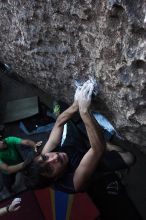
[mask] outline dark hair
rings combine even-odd
[[[0,137],[0,141],[4,142],[5,143],[6,143],[5,139],[1,136]]]
[[[42,173],[46,172],[46,171],[45,167],[41,166],[40,164],[35,161],[35,157],[34,159],[29,166],[26,167],[28,168],[23,171],[25,184],[28,189],[39,189],[48,187],[52,182],[53,179],[48,177],[45,177],[41,175]],[[49,173],[49,170],[47,170],[47,173]],[[50,172],[51,174],[51,169]]]

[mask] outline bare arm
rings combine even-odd
[[[37,147],[41,146],[42,142],[42,141],[35,142],[31,140],[26,139],[22,139],[21,144],[23,144],[34,148],[34,149],[37,153]]]
[[[86,115],[81,114],[81,116],[85,124],[85,125],[90,143],[91,147],[88,151],[84,156],[80,163],[75,172],[74,178],[74,182],[75,190],[78,191],[83,190],[86,185],[89,179],[97,167],[99,161],[104,151],[105,147],[105,143],[102,136],[101,130],[98,124],[95,124],[94,120],[92,118],[89,113],[84,114]]]
[[[49,152],[56,148],[57,146],[60,142],[62,136],[64,125],[73,115],[74,113],[78,111],[78,105],[76,101],[70,106],[70,107],[61,114],[58,117],[55,124],[53,129],[47,142],[44,147],[42,151],[43,154],[47,152]]]
[[[27,145],[30,146],[35,147],[36,144],[37,143],[31,140],[26,139],[22,139],[21,144]]]
[[[103,153],[105,148],[105,143],[102,134],[101,129],[99,125],[90,114],[88,109],[89,109],[91,101],[92,90],[85,85],[84,87],[84,84],[80,94],[78,102],[79,102],[79,109],[81,117],[85,125],[87,132],[91,148],[88,151],[84,156],[80,163],[75,172],[73,181],[74,181],[75,190],[78,191],[82,190],[85,186],[93,173],[94,172]]]
[[[103,137],[102,130],[99,124],[95,120],[93,116],[87,111],[88,112],[81,112],[80,110],[80,114],[83,121],[85,125],[87,132],[90,144],[90,145],[93,149],[95,151],[101,153],[99,152],[105,148],[105,141]]]
[[[7,173],[8,174],[12,174],[17,172],[23,169],[24,167],[24,162],[20,163],[16,165],[12,165],[10,166],[5,163],[1,163],[0,166],[0,170]]]

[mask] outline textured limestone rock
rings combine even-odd
[[[0,5],[0,48],[1,46],[0,57],[1,61],[11,64],[14,70],[21,76],[45,91],[49,91],[55,97],[71,102],[74,90],[73,84],[75,79],[86,79],[90,76],[95,76],[101,85],[100,101],[97,97],[96,106],[111,119],[122,135],[135,142],[142,145],[146,145],[146,4],[145,0],[61,0],[33,0],[29,1],[23,0],[1,0]]]

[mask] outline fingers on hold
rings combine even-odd
[[[92,98],[91,97],[94,87],[93,82],[92,84],[90,80],[88,80],[81,86],[83,87],[78,87],[76,91],[75,98],[77,97],[82,99],[83,101],[83,99],[87,100],[88,98],[88,100]],[[79,88],[80,94],[77,94],[78,90]]]
[[[86,81],[81,88],[81,90],[83,93],[86,89],[88,85],[88,83]]]
[[[93,88],[91,86],[88,92],[88,99],[91,98],[93,90]]]
[[[89,98],[91,95],[93,90],[93,86],[92,86],[88,84],[86,88],[85,90],[84,88],[83,95],[84,96],[87,98]]]
[[[75,100],[79,100],[78,99],[80,93],[81,87],[79,87],[76,89],[75,96]]]

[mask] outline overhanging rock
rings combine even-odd
[[[34,1],[15,0],[11,1],[0,1],[0,30],[0,48],[1,46],[0,57],[2,62],[11,64],[13,68],[21,76],[45,91],[51,92],[53,96],[70,102],[73,97],[74,89],[74,80],[79,79],[83,80],[94,75],[101,84],[102,88],[100,96],[100,100],[96,99],[96,106],[111,119],[122,135],[128,138],[128,139],[141,145],[146,145],[146,61],[146,4],[145,0],[135,0],[131,1],[121,0],[93,0],[79,1],[75,0],[51,1],[42,0]]]

